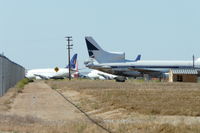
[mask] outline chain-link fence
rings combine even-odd
[[[4,96],[2,95],[7,92],[8,89],[12,87],[20,80],[24,78],[25,74],[25,69],[21,66],[13,62],[6,57],[2,55],[0,55],[0,96]]]

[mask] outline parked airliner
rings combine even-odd
[[[162,77],[168,75],[169,70],[172,69],[195,69],[200,68],[200,58],[197,59],[193,61],[174,61],[154,60],[150,61],[140,60],[126,60],[125,57],[125,53],[108,52],[102,49],[92,37],[85,37],[85,39],[88,51],[89,56],[92,60],[89,62],[85,62],[85,65],[90,68],[98,70],[112,74],[122,76],[129,76],[134,77],[143,76],[143,74],[148,74],[151,76],[158,77]],[[94,59],[97,63],[93,62]]]
[[[65,78],[69,76],[69,65],[67,65],[66,68],[57,68],[59,67],[54,68],[40,69],[36,69],[28,70],[25,76],[25,77],[29,78],[42,79],[61,79]],[[70,66],[72,74],[76,72],[76,66],[77,58],[77,54],[75,54],[72,58],[70,62]]]

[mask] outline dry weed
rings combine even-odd
[[[109,110],[119,108],[123,108],[130,112],[137,112],[142,114],[177,115],[196,116],[200,116],[200,105],[199,107],[200,99],[200,85],[197,83],[168,83],[164,82],[162,83],[148,82],[144,82],[130,81],[123,83],[116,83],[115,81],[87,80],[73,80],[70,82],[66,80],[61,81],[50,81],[49,84],[57,88],[62,89],[62,91],[66,90],[71,89],[78,91],[83,95],[90,95],[94,98],[82,97],[81,100],[81,104],[83,108],[87,111],[89,111],[97,109],[104,108],[104,110]]]

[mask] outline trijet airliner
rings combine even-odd
[[[90,59],[90,61],[85,62],[86,67],[102,71],[108,73],[121,76],[136,77],[143,76],[144,74],[148,74],[149,76],[156,77],[164,77],[168,76],[169,70],[172,69],[199,69],[200,67],[200,58],[197,59],[193,61],[173,61],[167,60],[169,61],[161,60],[154,60],[150,61],[140,60],[140,56],[138,57],[139,59],[133,60],[129,60],[125,59],[125,53],[113,52],[108,52],[102,49],[92,37],[85,37],[85,39]]]

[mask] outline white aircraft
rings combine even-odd
[[[100,70],[92,70],[91,72],[86,75],[86,77],[91,78],[89,79],[94,79],[107,80],[111,80],[117,78],[118,76],[111,74],[99,71]]]
[[[89,55],[89,57],[93,60],[85,62],[85,65],[90,68],[93,69],[99,70],[104,72],[121,76],[129,76],[134,77],[143,76],[144,74],[148,74],[149,76],[156,77],[163,77],[167,76],[170,69],[200,69],[200,58],[194,61],[162,61],[164,60],[159,61],[159,60],[154,61],[134,60],[135,61],[125,59],[125,54],[123,53],[109,52],[103,50],[95,41],[92,37],[85,37],[87,47]],[[95,60],[96,62],[92,61]]]
[[[40,69],[36,69],[28,70],[25,76],[26,77],[30,79],[32,78],[39,79],[62,79],[68,77],[69,77],[69,65],[65,68],[57,68],[57,67],[53,69],[54,68]],[[70,62],[70,66],[72,74],[76,72],[76,68],[77,54],[75,54],[72,58]]]

